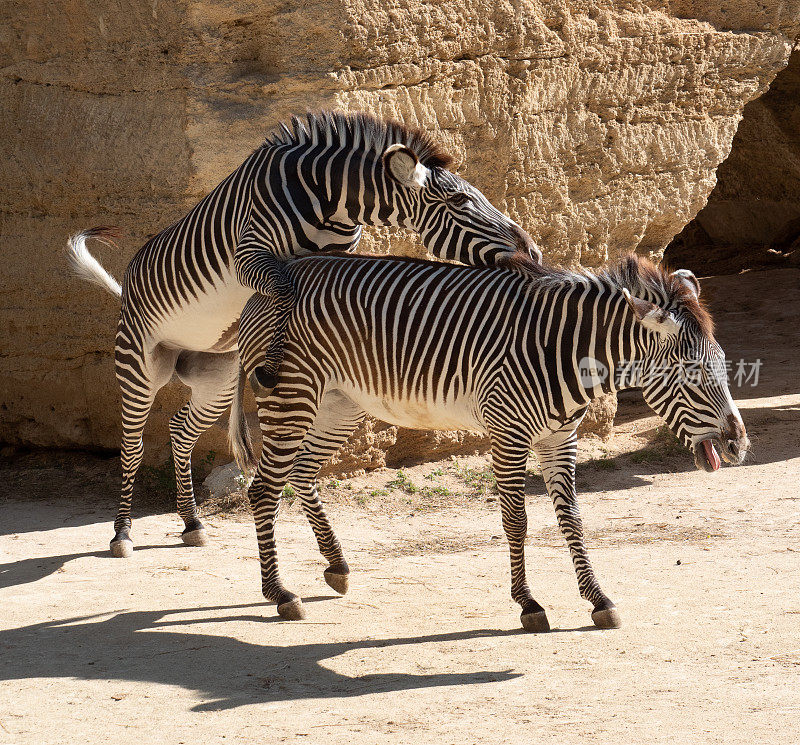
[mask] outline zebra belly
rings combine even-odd
[[[387,399],[353,387],[342,386],[341,390],[367,413],[387,423],[412,429],[467,430],[484,432],[485,428],[475,412],[474,408],[466,398],[452,401],[438,401],[430,402],[417,399]]]
[[[215,288],[175,309],[170,315],[163,318],[156,332],[163,342],[180,349],[196,351],[208,351],[221,352],[230,351],[236,347],[236,332],[238,321],[244,306],[254,291],[235,282]]]

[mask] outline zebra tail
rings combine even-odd
[[[67,261],[73,274],[83,279],[101,287],[121,299],[122,289],[120,285],[101,265],[89,252],[86,246],[86,238],[94,238],[108,245],[116,245],[112,239],[120,236],[115,228],[95,227],[80,232],[70,237],[67,249]]]
[[[253,471],[257,463],[253,450],[252,442],[243,407],[243,399],[246,376],[244,368],[240,366],[239,375],[231,407],[228,429],[228,438],[231,451],[238,466],[245,473]]]

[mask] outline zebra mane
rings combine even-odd
[[[282,123],[266,137],[263,146],[279,146],[324,143],[330,145],[351,143],[364,149],[380,153],[392,144],[403,144],[414,152],[422,164],[429,168],[448,168],[454,159],[440,147],[427,132],[407,126],[394,120],[376,118],[366,113],[323,112],[308,113],[305,118],[293,116],[289,124]]]
[[[605,270],[602,274],[619,286],[627,288],[633,295],[647,298],[666,310],[677,310],[682,309],[696,322],[699,332],[707,338],[712,338],[714,328],[712,316],[703,302],[691,290],[687,284],[664,267],[656,265],[647,259],[630,253]]]
[[[538,265],[526,270],[526,274],[533,277],[537,286],[552,287],[565,284],[599,283],[617,289],[627,289],[632,295],[652,302],[667,310],[683,310],[694,320],[700,333],[707,338],[712,338],[714,329],[713,320],[707,308],[680,278],[673,275],[666,269],[656,265],[647,259],[633,254],[629,254],[596,272],[588,270],[575,271]]]

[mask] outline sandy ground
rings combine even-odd
[[[706,289],[718,314],[720,339],[733,360],[762,358],[759,386],[733,388],[756,448],[746,466],[701,474],[633,399],[622,403],[620,432],[609,442],[584,441],[577,480],[592,558],[603,587],[621,609],[623,628],[609,632],[593,629],[534,462],[529,485],[528,575],[535,596],[547,609],[553,633],[525,635],[509,594],[508,559],[485,457],[476,456],[324,484],[330,512],[351,564],[351,592],[340,599],[325,585],[313,538],[296,504],[284,505],[278,539],[284,579],[307,603],[308,620],[282,623],[260,596],[254,532],[247,514],[212,514],[207,520],[214,544],[202,549],[182,547],[177,517],[153,507],[135,521],[136,552],[130,561],[110,559],[107,549],[116,490],[116,462],[61,454],[17,456],[1,464],[0,526],[0,743],[39,745],[73,742],[196,743],[513,743],[534,741],[604,743],[797,743],[800,719],[800,375],[796,325],[800,271],[788,270],[709,280]]]

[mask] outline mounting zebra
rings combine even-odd
[[[325,581],[342,594],[348,589],[349,568],[319,499],[315,479],[322,465],[344,443],[367,412],[386,422],[417,429],[470,429],[489,433],[503,522],[510,549],[512,598],[522,606],[521,625],[530,632],[550,629],[545,612],[530,592],[525,575],[524,548],[527,526],[524,499],[526,463],[533,447],[573,561],[581,596],[593,605],[592,620],[601,628],[618,627],[619,615],[594,575],[584,543],[575,485],[576,430],[590,401],[603,392],[641,385],[646,401],[693,452],[698,469],[715,470],[721,466],[717,447],[728,462],[740,464],[749,446],[744,426],[728,390],[723,351],[713,338],[711,317],[699,302],[699,283],[688,270],[670,274],[633,255],[599,273],[578,273],[534,267],[528,270],[462,267],[400,258],[324,256],[294,260],[287,266],[298,296],[289,328],[280,384],[270,396],[256,392],[263,447],[249,495],[256,523],[264,594],[287,620],[304,617],[301,599],[282,585],[278,574],[274,528],[282,490],[287,479],[296,489],[326,562]],[[241,315],[239,336],[244,372],[253,371],[267,347],[276,312],[263,297],[254,294]],[[245,375],[241,375],[230,422],[231,445],[240,464],[253,462],[247,431],[239,415]]]
[[[526,265],[542,257],[530,238],[517,224],[494,208],[478,190],[447,169],[451,160],[426,133],[362,114],[321,113],[283,125],[184,217],[150,239],[131,260],[120,286],[85,249],[87,237],[109,242],[115,233],[105,228],[89,229],[70,238],[68,257],[75,273],[122,298],[115,350],[116,374],[122,392],[122,493],[110,548],[115,556],[131,556],[131,502],[134,479],[142,458],[142,432],[157,391],[175,374],[192,390],[191,399],[169,422],[178,491],[177,509],[184,522],[183,541],[189,545],[205,545],[208,536],[198,517],[191,475],[191,453],[196,441],[230,405],[238,374],[237,325],[241,310],[254,290],[270,300],[276,330],[253,373],[266,390],[276,383],[286,325],[293,302],[292,284],[283,264],[286,258],[330,249],[351,250],[357,246],[363,225],[400,226],[416,231],[430,254],[475,265]]]

